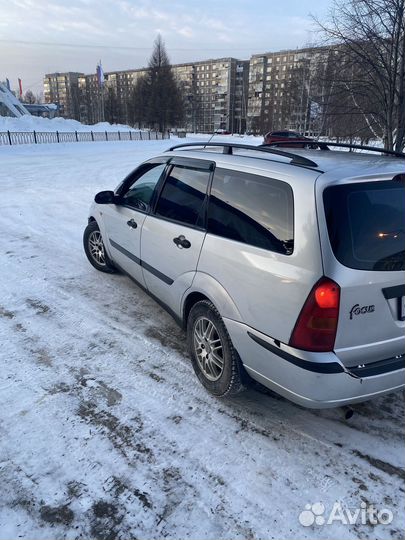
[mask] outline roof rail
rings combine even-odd
[[[311,168],[317,168],[318,164],[311,160],[303,156],[290,152],[275,149],[264,146],[258,146],[237,143],[201,142],[197,143],[185,143],[173,146],[166,151],[171,151],[187,147],[223,147],[223,154],[233,155],[233,148],[243,149],[281,156],[292,159],[291,160],[290,164],[300,166]]]
[[[354,149],[366,150],[372,152],[377,152],[401,158],[405,158],[405,153],[398,152],[381,148],[374,147],[362,145],[353,144],[345,143],[338,143],[326,141],[315,141],[317,140],[309,141],[285,141],[276,141],[267,145],[271,147],[276,146],[286,146],[294,144],[302,144],[302,147],[311,147],[318,146],[320,150],[330,150],[329,146],[336,147]]]

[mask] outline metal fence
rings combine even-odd
[[[36,144],[53,143],[78,142],[122,141],[151,140],[160,140],[169,138],[169,132],[162,133],[155,131],[117,131],[113,132],[101,131],[97,131],[52,132],[42,132],[38,131],[26,132],[14,132],[8,131],[0,132],[0,145]]]

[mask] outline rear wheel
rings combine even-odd
[[[89,223],[84,232],[83,239],[84,250],[89,261],[97,270],[108,273],[114,273],[117,271],[113,264],[106,253],[104,243],[96,220]]]
[[[242,372],[243,368],[239,357],[232,344],[231,340],[221,317],[213,304],[207,300],[202,300],[194,305],[190,311],[187,323],[187,340],[194,370],[202,385],[212,394],[219,397],[234,395],[243,389],[242,378]]]

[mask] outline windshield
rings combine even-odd
[[[329,236],[333,251],[337,259],[345,266],[356,269],[380,271],[396,271],[405,269],[404,235],[405,219],[405,191],[403,181],[397,180],[360,183],[329,187],[324,192],[324,202]]]

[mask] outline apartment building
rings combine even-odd
[[[249,62],[228,57],[172,66],[173,72],[182,87],[185,98],[185,110],[186,114],[185,129],[205,133],[211,133],[217,130],[238,131],[246,124],[248,71]]]
[[[66,118],[79,119],[79,111],[80,107],[79,102],[79,86],[78,84],[79,78],[84,76],[84,73],[72,72],[68,72],[64,73],[54,73],[45,75],[44,80],[44,99],[45,103],[53,103],[57,105],[59,116]]]
[[[184,127],[189,131],[209,133],[219,130],[242,133],[246,131],[261,134],[270,130],[291,129],[303,133],[317,130],[313,97],[319,92],[319,67],[327,62],[328,50],[321,48],[294,49],[253,55],[248,61],[230,57],[172,65],[172,70],[182,89],[185,107]],[[131,94],[138,80],[147,73],[147,68],[106,72],[104,86],[100,88],[95,74],[85,75],[81,73],[56,73],[45,76],[44,85],[45,101],[59,104],[61,116],[79,119],[83,123],[93,124],[104,120],[126,124],[131,120]]]
[[[238,131],[245,130],[246,124],[249,62],[232,58],[222,58],[197,62],[173,65],[172,70],[182,88],[185,104],[185,114],[184,127],[188,130],[210,133],[216,130]],[[104,87],[100,88],[96,74],[70,73],[58,73],[46,75],[44,81],[45,102],[53,102],[58,104],[61,116],[68,118],[75,118],[84,123],[93,124],[105,120],[110,115],[117,123],[128,123],[131,94],[138,80],[147,73],[147,68],[104,73]],[[109,102],[117,110],[109,111]],[[108,101],[112,94],[116,97]]]
[[[310,98],[320,93],[319,82],[316,75],[321,66],[327,62],[328,50],[321,48],[305,48],[303,49],[289,50],[253,55],[250,60],[249,71],[248,112],[248,130],[253,132],[262,133],[269,131],[284,129],[290,129],[303,133],[313,131],[316,127],[316,122],[313,104]]]
[[[79,79],[80,111],[80,121],[87,124],[93,124],[107,120],[111,122],[127,124],[129,120],[129,106],[131,98],[131,94],[139,78],[146,74],[148,70],[144,69],[126,70],[104,73],[104,84],[102,89],[100,86],[96,74],[83,75]]]

